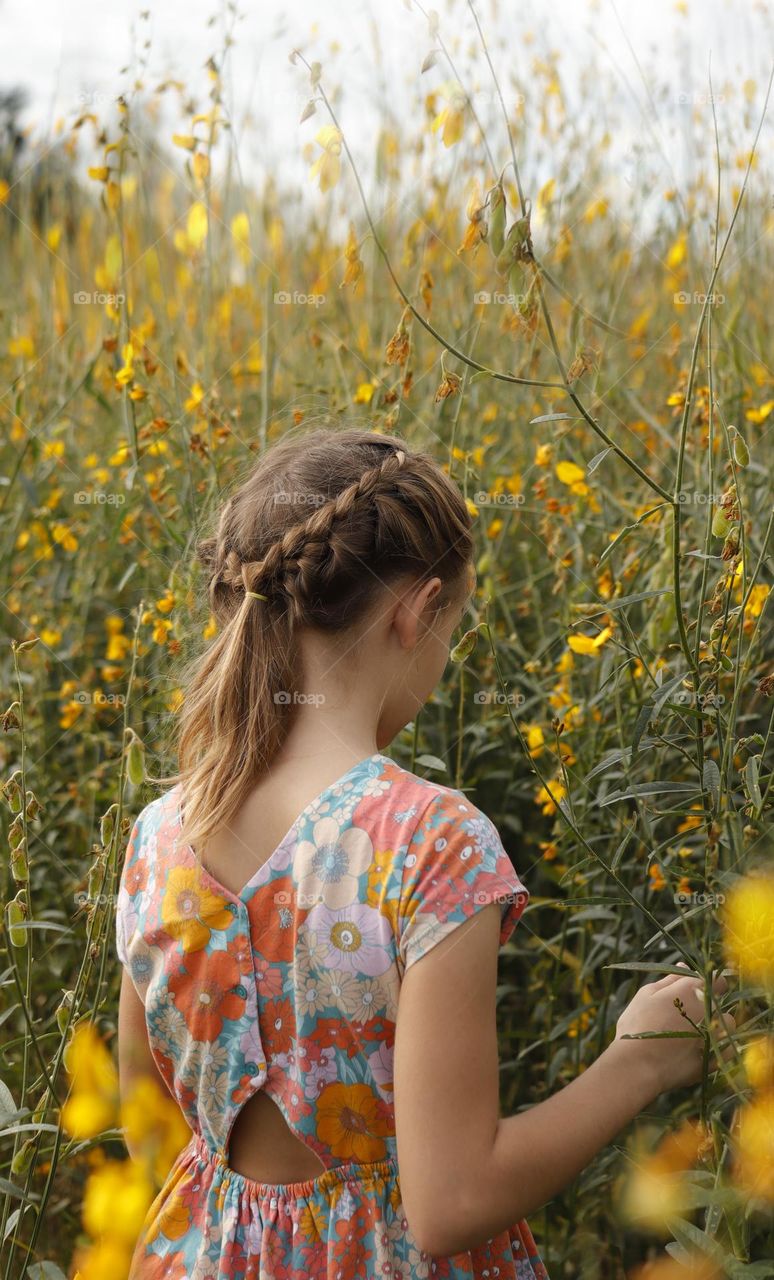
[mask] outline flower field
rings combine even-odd
[[[724,85],[725,98],[688,107],[696,171],[651,187],[642,171],[659,139],[647,137],[622,174],[608,112],[572,115],[560,60],[522,48],[520,80],[475,22],[463,47],[434,16],[417,26],[415,113],[399,133],[389,109],[368,145],[354,144],[327,65],[294,50],[289,69],[307,101],[296,129],[307,187],[243,173],[228,89],[227,42],[190,86],[137,73],[114,103],[70,113],[49,144],[0,145],[0,521],[3,833],[0,1135],[1,1279],[121,1276],[144,1213],[185,1135],[162,1101],[143,1098],[119,1108],[114,1062],[119,971],[113,936],[116,887],[132,818],[156,793],[147,781],[175,767],[170,748],[184,662],[216,632],[193,549],[219,496],[271,441],[323,421],[398,433],[438,458],[463,489],[476,522],[478,589],[441,686],[391,750],[401,764],[469,793],[495,823],[532,898],[500,962],[499,1015],[504,1115],[537,1103],[585,1069],[605,1047],[637,985],[684,963],[702,978],[723,967],[733,978],[710,1023],[703,1083],[663,1097],[531,1223],[551,1277],[746,1280],[774,1276],[774,647],[772,643],[772,501],[774,205],[764,143],[771,141],[770,82]],[[725,1010],[737,1020],[729,1059],[711,1069]],[[147,1163],[127,1162],[119,1124],[148,1141]]]

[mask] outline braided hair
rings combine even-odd
[[[441,608],[455,592],[473,556],[470,515],[459,489],[428,454],[411,451],[402,438],[356,429],[319,428],[302,436],[287,437],[267,450],[231,494],[217,516],[214,532],[196,543],[197,557],[208,573],[208,600],[220,632],[192,668],[179,718],[179,773],[163,780],[185,782],[185,837],[190,845],[227,821],[269,765],[291,727],[296,703],[290,695],[300,680],[297,633],[302,626],[337,633],[358,626],[381,592],[406,574],[420,581],[439,576],[444,586],[437,603]]]

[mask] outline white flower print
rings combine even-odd
[[[209,1114],[224,1112],[228,1096],[229,1076],[227,1071],[217,1071],[211,1066],[207,1066],[202,1073],[199,1091],[199,1102]]]
[[[311,903],[320,899],[329,907],[339,908],[350,902],[357,894],[357,878],[371,865],[373,848],[369,835],[362,829],[351,825],[342,831],[338,822],[333,817],[325,817],[315,823],[312,832],[312,840],[301,840],[296,849],[295,869],[298,880],[298,894],[301,899]]]
[[[319,904],[311,910],[302,928],[313,930],[326,948],[322,963],[329,968],[342,968],[349,972],[367,976],[374,976],[384,973],[393,961],[388,947],[392,936],[389,921],[377,909],[358,901],[352,901],[346,906],[333,910],[326,904]]]
[[[362,787],[362,795],[370,797],[379,797],[389,791],[392,785],[389,780],[373,777],[366,780]]]
[[[366,1021],[383,1010],[386,1004],[386,992],[380,980],[372,978],[365,978],[358,982],[353,982],[346,993],[343,1006],[347,1014],[355,1021]]]
[[[302,1076],[302,1080],[305,1097],[310,1100],[316,1099],[325,1087],[337,1079],[338,1067],[337,1068],[335,1049],[326,1047],[322,1052],[319,1060],[310,1063]]]
[[[369,1056],[368,1062],[375,1081],[383,1098],[389,1101],[393,1101],[394,1091],[394,1048],[382,1043],[376,1051]]]
[[[328,969],[321,977],[321,988],[325,995],[326,1005],[345,1010],[355,997],[359,986],[358,978],[353,974],[340,969]]]

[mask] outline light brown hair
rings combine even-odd
[[[184,678],[184,700],[177,720],[179,772],[162,780],[182,784],[185,801],[181,839],[194,847],[231,818],[259,777],[265,773],[291,727],[297,704],[292,696],[301,678],[297,631],[301,627],[339,633],[357,626],[384,588],[407,574],[421,581],[437,576],[444,582],[436,607],[446,607],[459,589],[472,557],[471,518],[460,490],[429,454],[412,451],[401,438],[358,429],[319,428],[306,434],[286,437],[266,450],[220,509],[214,533],[196,544],[197,556],[208,572],[209,603],[220,630]]]

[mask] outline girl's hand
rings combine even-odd
[[[656,1095],[669,1089],[697,1083],[702,1077],[704,1037],[695,1031],[690,1022],[700,1025],[704,1017],[704,983],[696,977],[668,974],[659,980],[642,986],[617,1020],[615,1040],[619,1049],[629,1045],[633,1061],[647,1068],[653,1079]],[[690,1036],[658,1039],[622,1040],[622,1036],[648,1032],[674,1031],[691,1032]],[[716,997],[722,995],[728,988],[727,980],[721,974],[714,980],[712,990]],[[730,1014],[724,1013],[722,1017],[722,1030],[727,1033],[735,1030],[736,1022]],[[720,1054],[724,1061],[734,1053],[729,1044]],[[688,1017],[683,1016],[674,1003],[676,998],[680,999]],[[711,1054],[710,1066],[715,1065]]]

